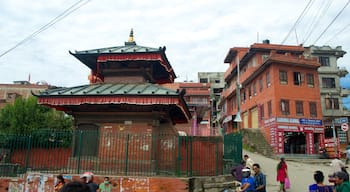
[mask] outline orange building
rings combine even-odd
[[[241,128],[245,128],[260,129],[268,142],[274,150],[276,154],[315,154],[319,152],[319,147],[324,146],[324,128],[322,120],[322,112],[320,100],[320,90],[317,70],[320,65],[316,59],[312,58],[310,59],[303,56],[304,48],[301,46],[291,46],[272,44],[267,40],[262,43],[255,43],[248,48],[236,47],[230,49],[225,59],[225,63],[231,64],[225,74],[225,80],[227,84],[227,88],[223,91],[221,104],[223,113],[221,120],[226,132],[232,132],[237,130],[233,120],[239,108],[242,120],[239,126]],[[238,99],[237,97],[237,85],[240,87]],[[240,105],[237,105],[237,99],[240,100]]]

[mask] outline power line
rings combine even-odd
[[[336,37],[341,33],[347,28],[350,26],[350,23],[348,24],[342,29],[331,37],[330,39],[325,42],[326,45],[328,43]]]
[[[324,30],[315,41],[313,44],[315,45],[316,43],[324,34],[335,21],[338,17],[345,9],[350,2],[350,0],[349,0],[341,10],[331,22]]]
[[[312,24],[309,25],[309,29],[307,31],[305,40],[301,43],[304,44],[305,44],[308,40],[313,32],[315,31],[316,27],[319,23],[322,17],[323,18],[326,14],[326,13],[333,1],[333,0],[330,1],[328,0],[327,4],[321,3],[321,7],[319,8],[317,12],[317,16],[315,17],[313,17],[313,21]],[[321,9],[323,4],[324,5],[325,5],[323,9]]]
[[[79,0],[79,1],[75,3],[53,19],[51,21],[40,28],[25,38],[9,49],[4,52],[0,55],[0,58],[7,54],[18,47],[39,34],[52,26],[63,19],[69,15],[73,12],[89,2],[90,0]],[[85,1],[87,2],[84,2]]]
[[[299,16],[296,22],[295,22],[293,26],[290,30],[287,35],[281,43],[283,45],[284,43],[290,35],[294,30],[296,26],[300,21],[305,14],[306,11],[307,13],[307,10],[309,7],[312,1],[313,0],[309,0],[308,4],[306,6],[302,12]]]

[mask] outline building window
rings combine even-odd
[[[300,86],[302,82],[303,78],[302,80],[302,74],[299,72],[293,72],[294,84],[295,85],[296,85]]]
[[[270,79],[270,75],[268,71],[266,74],[266,87],[270,87],[271,85]]]
[[[279,71],[279,75],[280,83],[283,84],[288,84],[288,79],[287,72],[285,71]]]
[[[253,95],[256,96],[257,95],[256,82],[254,82],[253,85]]]
[[[313,117],[317,117],[317,111],[316,102],[310,102],[309,104],[310,116]]]
[[[322,87],[325,88],[336,88],[335,81],[335,79],[333,78],[322,78]]]
[[[330,62],[329,57],[321,56],[319,57],[319,61],[321,65],[322,66],[330,66]]]
[[[214,83],[215,82],[216,83],[220,83],[220,79],[215,79]]]
[[[260,105],[260,109],[261,119],[265,118],[264,117],[264,105],[262,104]]]
[[[264,79],[260,78],[259,83],[259,91],[262,92],[263,88],[263,80]]]
[[[200,83],[208,83],[208,79],[206,78],[200,78]]]
[[[267,104],[268,106],[268,116],[271,117],[272,117],[272,102],[270,101],[269,100]]]
[[[285,100],[283,98],[280,102],[280,110],[283,115],[288,115],[290,114],[289,105],[289,100]]]
[[[309,74],[308,72],[307,77],[307,85],[310,87],[314,87],[314,75],[313,74]]]
[[[339,107],[339,102],[338,98],[325,98],[325,103],[326,109],[337,109],[338,111]]]
[[[252,93],[251,86],[249,86],[248,89],[248,94],[250,100],[252,97]]]
[[[296,101],[296,115],[299,116],[303,116],[304,115],[303,108],[303,102],[301,101]]]
[[[243,102],[247,101],[246,100],[246,92],[244,90],[242,93]]]

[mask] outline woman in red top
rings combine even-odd
[[[277,181],[280,182],[280,191],[286,192],[285,188],[284,183],[285,185],[285,180],[288,176],[287,171],[287,165],[284,158],[280,158],[280,161],[278,165],[277,166]]]

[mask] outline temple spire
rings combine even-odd
[[[128,42],[125,42],[125,45],[136,45],[136,42],[134,41],[133,28],[131,28],[130,35],[129,34]]]

